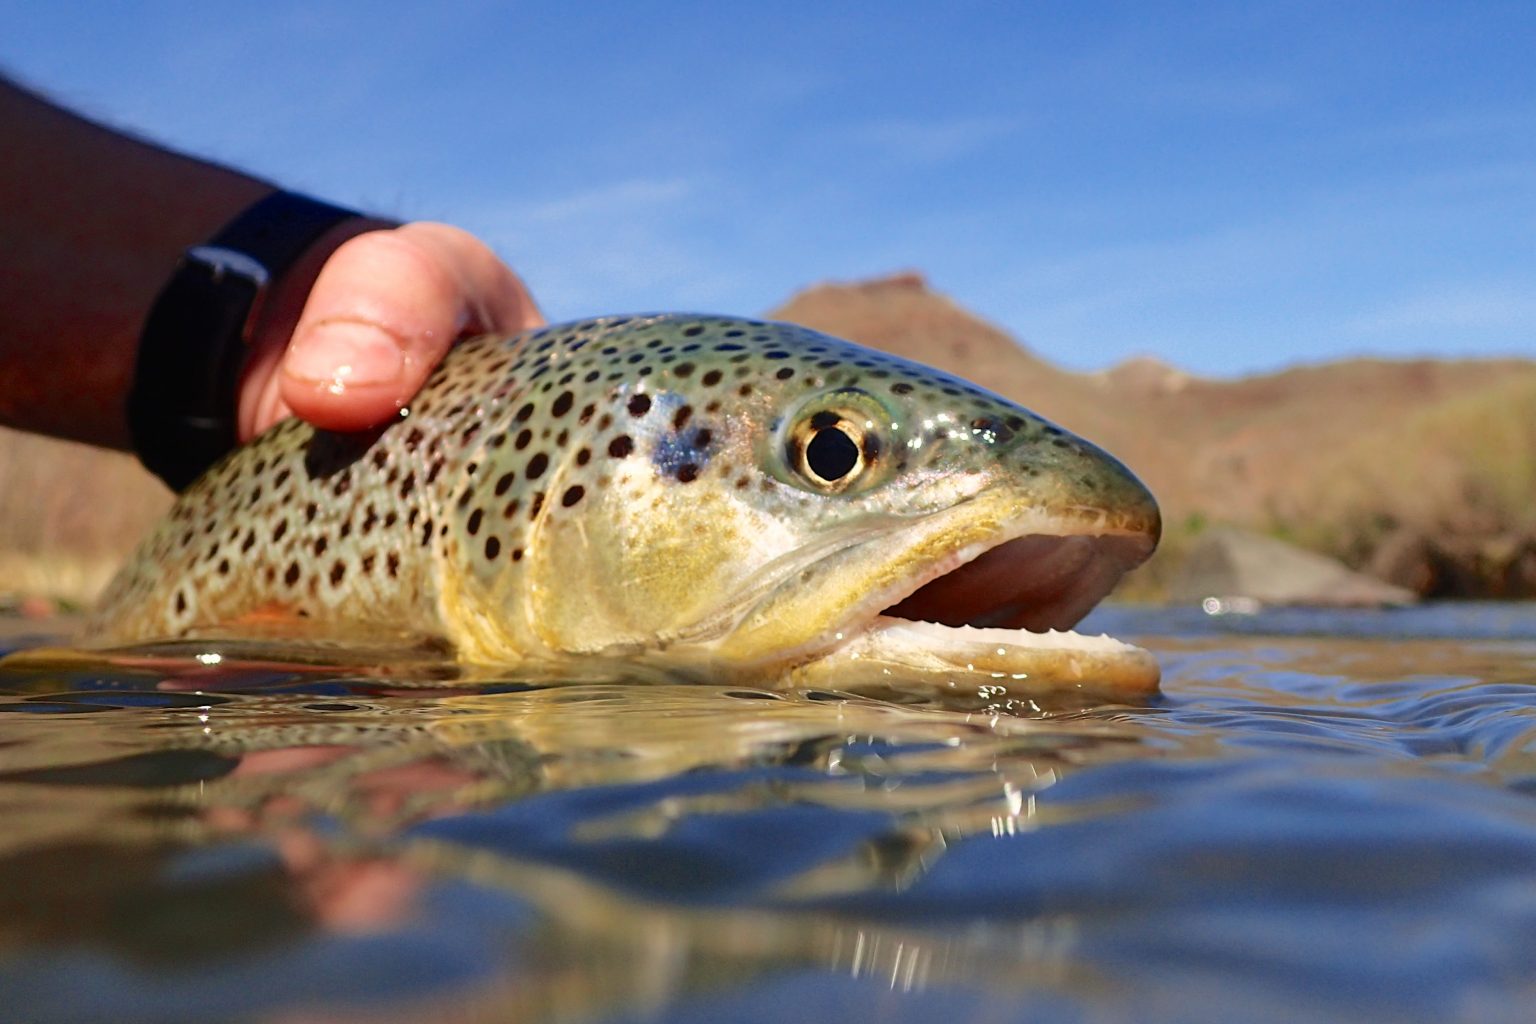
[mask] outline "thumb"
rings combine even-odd
[[[460,229],[441,224],[413,223],[395,229],[358,235],[342,244],[325,263],[306,302],[280,368],[280,414],[289,411],[327,430],[360,430],[385,423],[407,404],[454,341],[468,331],[521,330],[543,322],[520,280],[484,244]]]

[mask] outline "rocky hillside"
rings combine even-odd
[[[1166,526],[1164,548],[1136,583],[1136,591],[1153,596],[1194,537],[1210,524],[1231,523],[1282,536],[1430,596],[1536,596],[1536,361],[1345,361],[1239,380],[1205,380],[1146,357],[1094,374],[1069,373],[933,290],[914,272],[866,282],[814,286],[768,314],[885,349],[978,380],[1111,450],[1134,468],[1161,498]],[[0,594],[24,592],[86,599],[170,500],[165,489],[127,457],[0,430]]]

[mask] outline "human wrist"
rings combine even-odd
[[[341,241],[381,223],[350,210],[281,190],[270,190],[243,209],[213,235],[186,249],[149,310],[141,334],[127,410],[133,445],[144,464],[174,488],[182,489],[240,441],[239,415],[253,356],[273,346],[265,340],[290,327],[320,266]]]

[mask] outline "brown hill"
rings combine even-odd
[[[1222,521],[1283,535],[1365,567],[1385,548],[1423,552],[1391,566],[1396,581],[1441,593],[1536,594],[1536,580],[1509,582],[1504,552],[1516,558],[1536,531],[1536,362],[1521,360],[1419,361],[1349,360],[1238,380],[1201,379],[1145,356],[1099,374],[1074,374],[1060,369],[927,287],[920,275],[908,273],[870,282],[816,285],[769,314],[928,362],[986,385],[1104,446],[1134,468],[1160,497],[1167,526],[1164,562],[1174,560],[1203,525]],[[1479,562],[1430,573],[1427,562]]]

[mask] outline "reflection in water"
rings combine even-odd
[[[1414,1019],[1522,1020],[1536,972],[1524,953],[1536,939],[1536,904],[1524,896],[1536,864],[1534,646],[1529,643],[1200,635],[1192,631],[1160,639],[1168,694],[1148,707],[1091,707],[1020,714],[1016,708],[954,708],[833,693],[651,684],[544,685],[464,679],[427,661],[364,673],[171,651],[125,661],[41,656],[0,666],[0,959],[0,988],[21,1019],[354,1021],[800,1018],[804,1016],[1173,1020]]]

